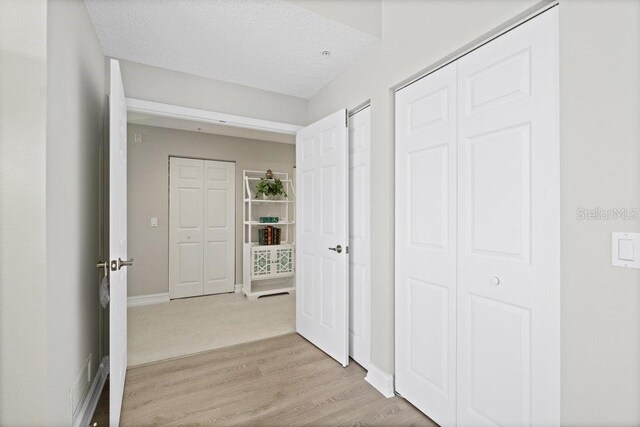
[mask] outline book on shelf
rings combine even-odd
[[[258,244],[263,246],[270,245],[279,245],[281,242],[281,229],[277,227],[272,226],[268,226],[264,228],[258,229]]]

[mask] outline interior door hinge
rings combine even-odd
[[[346,246],[346,254],[349,254],[349,246]]]

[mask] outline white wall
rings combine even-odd
[[[610,231],[640,231],[640,221],[577,221],[576,208],[640,208],[640,120],[640,3],[636,0],[562,0],[560,8],[561,62],[562,292],[562,420],[564,425],[639,425],[640,419],[640,272],[610,267]],[[372,230],[376,230],[377,241],[372,261],[372,363],[389,373],[393,373],[393,145],[393,96],[389,88],[537,3],[533,1],[402,0],[383,0],[383,43],[320,91],[309,103],[309,120],[314,121],[340,108],[352,107],[370,98],[372,106]]]
[[[0,2],[0,426],[43,425],[46,419],[46,271],[45,267],[46,241],[45,225],[46,99],[47,82],[46,69],[47,3],[43,0],[11,0]]]
[[[168,159],[170,155],[218,160],[236,161],[236,251],[235,284],[242,284],[242,210],[243,190],[242,169],[283,171],[292,174],[295,161],[295,145],[279,143],[138,125],[128,124],[128,193],[129,255],[135,259],[135,268],[129,269],[129,296],[136,296],[168,292],[168,191]],[[157,217],[160,225],[156,228],[150,227],[150,217]],[[143,143],[134,142],[134,133],[142,133]]]
[[[577,209],[582,208],[640,208],[640,0],[599,1],[591,0],[562,0],[560,8],[561,120],[562,250],[562,420],[565,425],[640,425],[640,271],[611,266],[611,231],[640,231],[640,220],[582,221],[577,219]]]
[[[48,3],[48,51],[46,193],[47,235],[47,346],[48,350],[47,373],[47,423],[53,425],[71,425],[71,415],[69,399],[70,388],[88,356],[92,354],[93,365],[91,370],[94,376],[99,362],[98,314],[99,310],[98,289],[100,275],[95,266],[98,256],[98,213],[99,153],[103,140],[103,114],[107,104],[104,95],[104,55],[82,0],[55,0]]]
[[[0,425],[71,425],[70,389],[84,362],[91,352],[98,361],[98,317],[96,260],[98,228],[97,221],[98,149],[102,140],[99,122],[104,104],[103,54],[82,0],[31,1],[13,0],[0,3],[0,195],[0,412]]]
[[[425,1],[414,0],[394,1],[382,2],[383,42],[319,92],[309,103],[309,119],[314,121],[341,108],[351,108],[371,98],[372,129],[371,156],[371,231],[375,230],[376,240],[375,248],[372,252],[371,291],[371,363],[389,373],[394,372],[393,295],[393,226],[394,181],[393,158],[394,154],[393,135],[393,98],[390,88],[536,3],[532,0],[493,0],[475,1],[447,0]]]
[[[136,98],[187,107],[281,122],[300,125],[305,125],[307,121],[307,113],[308,101],[304,99],[263,90],[159,68],[129,61],[120,61],[126,96]]]

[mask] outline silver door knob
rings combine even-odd
[[[105,261],[99,261],[96,265],[97,268],[99,269],[103,269],[104,271],[104,275],[105,277],[108,276],[109,266],[109,262]]]
[[[120,258],[118,258],[117,265],[117,269],[119,270],[123,267],[133,266],[133,260],[134,262],[133,258],[132,258],[128,260],[123,260]]]
[[[492,285],[497,286],[500,284],[500,279],[498,277],[494,276],[492,278],[491,276],[490,282]]]
[[[334,251],[338,253],[341,253],[342,251],[342,246],[340,245],[335,246],[337,247],[331,248],[331,247],[327,249]]]

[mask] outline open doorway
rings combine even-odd
[[[233,136],[221,135],[218,128],[203,131],[202,123],[193,122],[190,130],[184,122],[176,129],[176,123],[154,119],[151,126],[149,117],[131,112],[128,124],[128,194],[129,252],[135,259],[135,268],[129,269],[128,286],[128,367],[135,366],[295,332],[295,315],[294,276],[284,277],[275,281],[288,280],[291,292],[262,298],[247,298],[242,288],[248,284],[244,270],[243,229],[248,221],[242,216],[248,198],[245,180],[246,170],[261,171],[263,177],[268,169],[292,175],[295,161],[295,144],[268,140],[269,134],[257,139],[239,130]],[[286,222],[284,216],[254,211],[256,223],[251,226],[256,240],[258,231],[268,225],[276,229],[284,227],[279,224],[257,224],[261,217],[281,216],[281,222]],[[294,231],[283,230],[284,239]],[[251,199],[257,195],[252,187]],[[265,201],[261,205],[276,205]]]
[[[163,361],[295,332],[346,367],[351,357],[368,368],[370,227],[369,216],[369,108],[350,119],[344,109],[304,128],[286,124],[125,98],[120,80],[111,85],[120,95],[117,112],[112,112],[111,152],[110,177],[110,200],[122,201],[110,206],[110,224],[124,224],[117,239],[111,239],[110,248],[124,247],[122,253],[110,254],[110,269],[122,281],[119,294],[111,286],[110,329],[110,367],[118,367],[117,383],[110,382],[110,413],[117,417],[120,412],[127,368]],[[253,287],[261,261],[253,249],[264,249],[270,253],[268,279],[286,283]],[[286,207],[281,212],[245,212],[257,200],[261,204]],[[273,200],[259,185],[263,183],[285,187]],[[115,76],[120,76],[116,61],[112,61]],[[299,181],[302,191],[293,190]],[[350,256],[355,250],[360,256]]]

